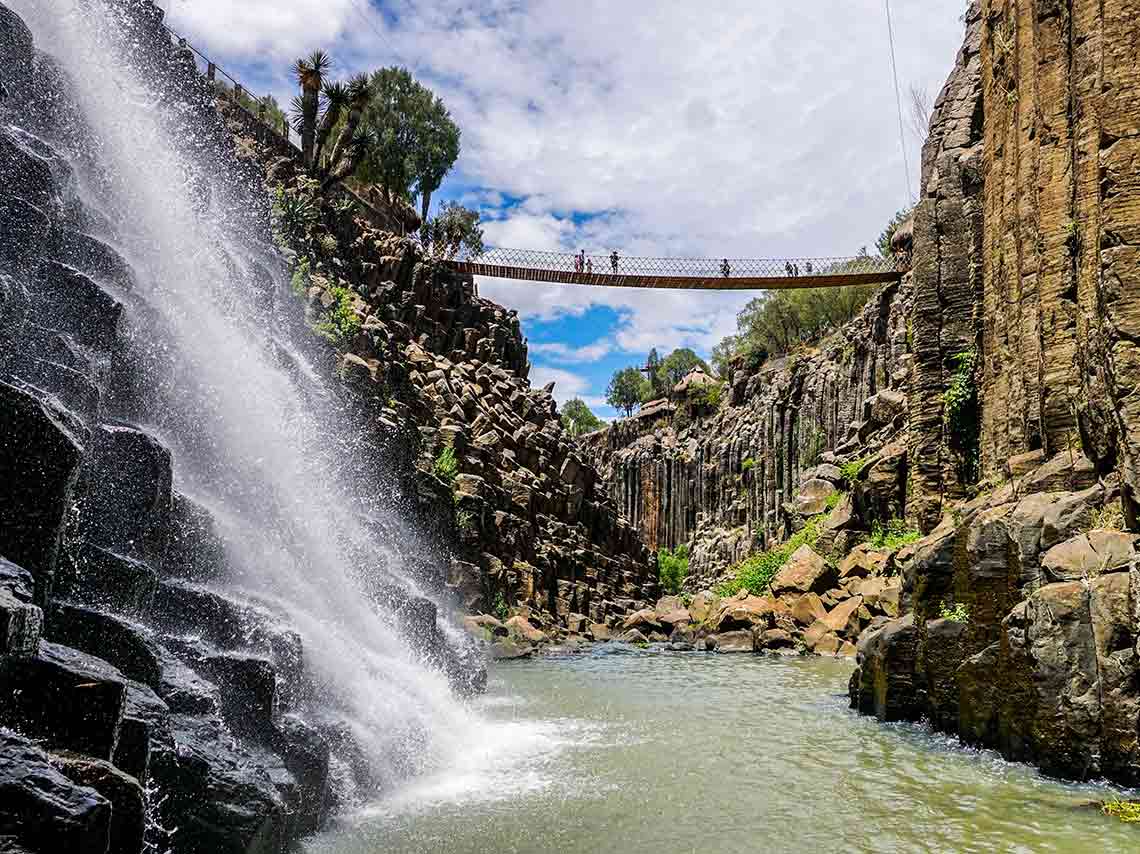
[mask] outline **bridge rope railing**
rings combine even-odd
[[[301,151],[301,137],[290,124],[287,111],[268,96],[261,97],[254,95],[252,91],[168,25],[162,24],[169,36],[173,47],[184,52],[193,59],[199,73],[213,85],[219,94],[244,109],[296,149],[298,156]]]
[[[905,270],[905,260],[866,254],[842,257],[754,258],[710,258],[625,256],[620,253],[588,254],[495,247],[487,249],[478,255],[462,254],[455,259],[458,264],[586,275],[606,275],[672,278],[690,278],[704,280],[741,278],[752,279],[782,279],[800,277],[824,277],[897,274]]]

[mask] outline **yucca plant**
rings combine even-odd
[[[325,83],[322,89],[324,108],[317,130],[313,158],[314,164],[320,164],[323,151],[335,127],[340,120],[349,101],[349,94],[348,87],[344,84],[339,82]]]
[[[358,162],[361,147],[374,140],[374,136],[368,133],[359,133],[364,112],[372,95],[371,85],[367,74],[361,74],[352,78],[347,85],[347,114],[345,121],[326,166],[327,175],[332,178],[334,174],[343,172],[341,161],[350,154],[350,148],[357,156],[350,158]],[[346,174],[352,173],[350,169]]]
[[[320,96],[324,76],[331,66],[331,59],[327,53],[317,50],[305,57],[297,60],[294,66],[294,74],[302,90],[299,104],[294,100],[295,109],[299,105],[300,127],[297,128],[302,138],[302,151],[305,162],[311,165],[313,161]]]

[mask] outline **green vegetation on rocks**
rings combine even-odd
[[[895,550],[920,539],[922,535],[919,531],[907,528],[905,522],[900,519],[891,519],[884,525],[878,522],[872,523],[872,532],[869,543],[875,549]]]
[[[952,606],[945,601],[943,601],[940,607],[940,617],[956,623],[968,623],[970,615],[968,606],[961,603],[957,603]]]
[[[971,349],[958,354],[953,358],[954,372],[943,397],[945,423],[949,446],[958,458],[959,476],[965,484],[977,483],[980,471],[980,413],[977,383],[978,358],[976,348]]]
[[[445,446],[439,453],[434,462],[433,471],[436,476],[449,485],[453,484],[458,473],[458,461],[454,449],[450,446]]]
[[[670,595],[679,593],[682,585],[688,574],[689,566],[689,558],[687,546],[681,545],[674,550],[661,548],[658,553],[659,578],[662,586]]]
[[[732,577],[718,586],[716,592],[722,596],[732,596],[744,589],[754,595],[763,595],[768,589],[773,579],[796,551],[803,545],[814,546],[818,540],[820,529],[824,516],[820,515],[808,519],[804,527],[785,542],[762,552],[751,556],[735,566],[730,570]]]
[[[1101,811],[1104,815],[1115,818],[1127,823],[1140,823],[1140,801],[1128,801],[1114,798],[1100,804]]]

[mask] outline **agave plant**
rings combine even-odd
[[[302,92],[299,104],[294,99],[294,110],[300,115],[300,126],[299,131],[302,137],[302,150],[305,162],[311,165],[313,160],[320,96],[324,75],[331,66],[331,59],[327,53],[317,50],[306,57],[297,60],[294,66],[294,73]],[[300,111],[295,110],[299,105]]]

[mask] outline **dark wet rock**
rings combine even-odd
[[[263,742],[271,742],[275,733],[274,722],[277,706],[277,679],[273,664],[264,658],[233,653],[206,654],[192,662],[192,666],[219,687],[221,694],[221,713],[227,724],[236,734]]]
[[[86,439],[82,429],[57,408],[10,384],[0,382],[0,520],[0,554],[42,579],[44,588],[37,591],[37,601],[44,601],[56,563],[63,526],[69,509]]]
[[[147,780],[152,753],[173,749],[168,729],[169,708],[148,686],[128,680],[123,716],[118,741],[113,756],[114,765],[143,783]]]
[[[50,764],[45,753],[22,737],[0,726],[0,849],[9,850],[5,847],[9,840],[17,846],[13,850],[41,854],[70,852],[99,854],[107,849],[112,812],[110,802],[92,788],[74,782]],[[0,35],[3,31],[4,7],[0,5]]]
[[[117,669],[126,677],[143,683],[153,689],[158,687],[161,677],[160,653],[151,632],[142,626],[100,611],[72,604],[60,603],[51,606],[46,635],[49,640],[99,657]]]
[[[174,496],[171,520],[170,538],[161,568],[165,575],[192,581],[207,581],[219,577],[224,571],[226,563],[224,542],[218,533],[215,521],[210,511],[191,498],[176,492]]]
[[[34,580],[29,572],[0,557],[0,656],[34,656],[38,649],[43,621],[41,610],[33,604],[34,594]]]
[[[88,604],[127,615],[139,616],[148,611],[157,585],[157,576],[154,570],[146,563],[97,545],[83,543],[77,545],[62,563],[57,579],[57,595],[73,598]]]
[[[111,760],[117,742],[125,699],[126,683],[121,673],[104,661],[58,644],[42,641],[36,657],[0,659],[0,719],[28,736],[43,740],[53,748],[71,750],[102,759]]]
[[[39,391],[44,396],[50,395],[70,410],[85,419],[90,420],[96,418],[100,405],[100,391],[86,375],[72,368],[50,360],[34,358],[24,360],[20,367],[19,372],[23,382]]]
[[[157,439],[142,431],[128,426],[102,425],[94,435],[95,453],[90,472],[85,477],[88,493],[85,510],[86,538],[92,543],[154,565],[161,562],[169,536],[172,501],[172,466],[170,453]]]
[[[284,714],[277,723],[274,743],[288,770],[296,782],[299,792],[299,804],[290,835],[295,836],[313,832],[320,827],[328,811],[328,801],[330,766],[330,749],[326,740],[317,729],[296,716]]]
[[[530,645],[523,645],[509,639],[504,639],[491,644],[488,650],[489,656],[494,660],[509,660],[529,657],[533,654],[534,650]]]
[[[143,840],[145,828],[145,800],[142,788],[136,779],[124,773],[109,762],[75,754],[64,753],[48,755],[50,764],[76,784],[94,789],[111,804],[111,815],[107,854],[139,854],[143,849]]]
[[[155,755],[150,774],[167,797],[161,810],[164,827],[177,828],[174,835],[178,850],[203,854],[278,854],[282,850],[287,822],[285,803],[274,782],[253,755],[242,749],[216,720],[198,716],[172,715],[169,721],[175,749]]]
[[[913,615],[908,615],[872,632],[865,633],[859,640],[857,656],[858,666],[851,680],[851,706],[866,714],[872,714],[884,721],[913,720],[918,717],[918,701],[914,679],[915,660],[918,637]]]
[[[116,345],[123,308],[122,304],[88,276],[67,265],[48,260],[41,266],[32,302],[35,315],[52,328],[71,333],[79,343],[101,350],[110,350]]]

